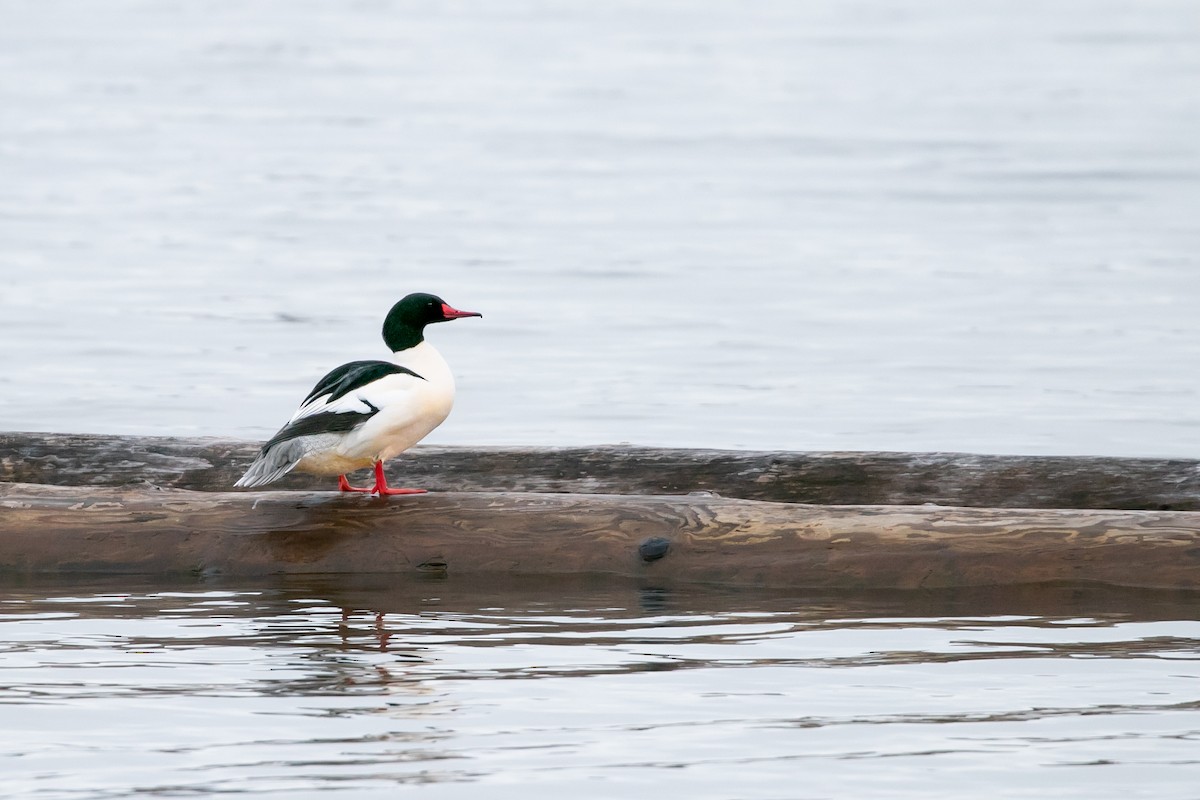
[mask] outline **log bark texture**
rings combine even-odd
[[[671,495],[707,490],[726,497],[792,503],[883,505],[934,503],[941,505],[1001,508],[1055,508],[1200,510],[1200,460],[998,456],[945,453],[801,453],[667,449],[621,446],[562,448],[461,448],[420,446],[388,464],[389,482],[441,491],[470,492],[545,492]],[[255,456],[259,443],[234,440],[35,433],[0,433],[0,481],[83,486],[120,486],[138,484],[205,491],[228,491]],[[333,487],[331,480],[293,474],[273,486],[281,489],[322,490]]]
[[[199,492],[145,486],[89,489],[12,483],[0,484],[0,572],[211,573],[391,573],[398,577],[445,574],[565,575],[610,574],[641,577],[654,582],[707,582],[758,587],[862,589],[901,589],[992,586],[1066,581],[1164,589],[1200,589],[1200,514],[1182,512],[1010,510],[931,507],[813,506],[705,497],[500,493],[451,493],[384,499],[328,493],[266,492]]]

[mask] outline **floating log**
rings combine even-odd
[[[395,577],[429,575],[623,575],[660,583],[703,582],[758,587],[845,589],[921,589],[1071,582],[1165,589],[1200,589],[1200,514],[1183,512],[1014,510],[902,506],[813,506],[699,496],[627,496],[505,492],[436,494],[385,499],[325,492],[202,492],[146,486],[88,488],[0,483],[0,570],[10,572],[196,573],[201,574],[392,573]]]
[[[388,464],[389,481],[397,485],[413,485],[446,492],[545,492],[674,495],[700,490],[748,500],[839,505],[901,505],[926,503],[987,508],[1050,508],[1200,510],[1200,460],[999,456],[946,453],[802,453],[666,449],[624,446],[560,448],[462,447],[417,447]],[[0,434],[0,481],[83,486],[120,486],[137,483],[202,491],[227,491],[254,458],[260,444],[237,440],[24,433]],[[273,487],[294,490],[325,490],[331,481],[293,474]]]
[[[886,453],[774,453],[617,447],[567,448],[418,448],[390,465],[390,480],[441,491],[432,495],[384,499],[317,491],[331,481],[290,475],[275,492],[227,491],[256,454],[258,444],[235,440],[15,433],[0,436],[0,570],[19,573],[90,572],[143,573],[473,575],[625,575],[660,582],[704,582],[782,588],[887,589],[970,587],[1062,582],[1178,589],[1200,589],[1200,515],[1186,510],[1200,508],[1200,462],[1179,460],[1029,457]]]

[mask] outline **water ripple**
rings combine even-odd
[[[639,786],[656,781],[708,796],[775,797],[799,763],[815,780],[813,796],[845,793],[861,761],[887,763],[892,782],[855,784],[855,796],[888,797],[921,787],[924,796],[960,797],[958,788],[928,778],[930,769],[999,775],[1017,764],[1042,790],[1074,796],[1121,783],[1124,769],[1154,764],[1158,797],[1183,797],[1200,731],[1200,630],[1190,596],[1062,590],[857,596],[697,592],[615,583],[528,583],[462,586],[449,579],[412,586],[316,578],[226,586],[32,582],[11,586],[0,608],[0,703],[7,723],[0,735],[0,761],[15,796],[78,798],[243,794],[297,796],[336,790],[372,797],[400,784],[451,787],[526,785],[529,793],[556,796],[594,783]],[[996,785],[1020,795],[1025,778]]]

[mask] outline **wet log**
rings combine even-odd
[[[389,480],[396,485],[413,485],[443,492],[544,492],[670,495],[706,490],[728,497],[777,502],[852,505],[935,504],[968,507],[1200,510],[1200,461],[1180,459],[996,456],[947,453],[811,453],[732,451],[611,446],[562,448],[462,447],[418,447],[388,465]],[[227,491],[256,455],[259,443],[236,440],[36,433],[0,433],[0,481],[83,486],[120,486],[138,484],[205,491]],[[272,488],[321,491],[330,487],[329,480],[295,474]]]
[[[516,493],[451,493],[383,499],[323,492],[205,492],[147,487],[85,489],[12,483],[0,484],[0,572],[183,573],[248,575],[314,573],[388,573],[400,579],[432,575],[622,575],[664,585],[701,582],[752,587],[848,589],[921,589],[1077,582],[1162,589],[1200,589],[1200,515],[1186,512],[1017,510],[879,506],[812,506],[698,496],[631,496]]]

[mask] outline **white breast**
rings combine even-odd
[[[389,376],[358,395],[381,410],[369,420],[345,438],[338,449],[339,454],[349,459],[387,459],[409,448],[421,440],[445,420],[452,408],[455,392],[454,378],[446,362],[434,347],[426,341],[412,348],[395,354],[392,361],[420,375],[422,380],[406,375]]]

